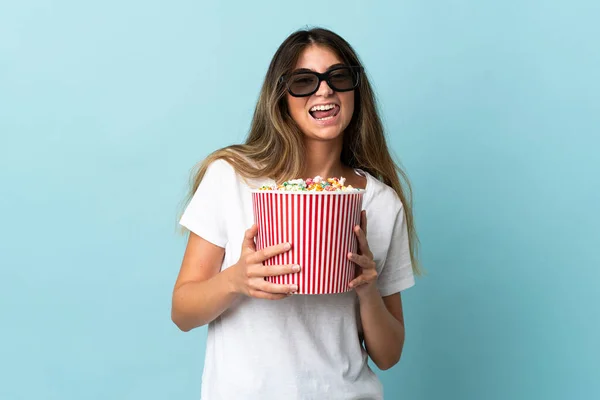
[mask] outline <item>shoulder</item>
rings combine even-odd
[[[219,158],[208,163],[206,170],[206,174],[226,176],[236,176],[236,171],[232,165],[224,158]]]
[[[208,162],[203,178],[212,185],[217,185],[221,188],[228,187],[239,184],[241,179],[239,173],[231,162],[224,158],[219,158]]]
[[[226,198],[235,191],[240,182],[234,167],[225,159],[219,158],[212,160],[205,160],[203,167],[204,171],[197,183],[196,195],[208,196],[214,200],[218,198]]]
[[[208,164],[205,172],[204,179],[208,180],[212,185],[218,185],[221,191],[224,190],[229,190],[244,191],[257,188],[261,186],[273,183],[273,181],[267,178],[252,178],[245,175],[238,170],[233,163],[224,158],[218,158]],[[242,166],[243,170],[247,166],[243,164]],[[249,161],[245,160],[241,161],[245,163]],[[252,168],[252,164],[249,164]]]
[[[367,207],[379,210],[386,211],[386,213],[397,213],[404,207],[399,197],[392,187],[391,187],[365,171],[360,172],[365,175],[367,179],[367,187],[365,208]]]

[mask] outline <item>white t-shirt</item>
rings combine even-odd
[[[202,379],[201,400],[290,400],[383,399],[383,389],[379,380],[367,363],[368,355],[360,343],[359,334],[362,330],[356,293],[352,291],[346,293],[329,295],[296,295],[280,300],[268,300],[244,297],[209,324],[205,362]],[[244,181],[226,160],[217,160],[210,165],[198,189],[179,222],[191,231],[225,250],[222,270],[239,261],[244,233],[253,223],[253,216],[250,190],[264,184],[274,184],[270,179]],[[377,265],[379,290],[382,296],[390,295],[411,287],[415,283],[410,260],[407,231],[402,204],[393,190],[363,170],[355,171],[368,179],[362,208],[367,211],[367,239]]]

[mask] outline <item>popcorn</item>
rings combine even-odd
[[[288,191],[296,192],[301,191],[301,192],[308,191],[319,192],[324,191],[328,192],[351,191],[359,191],[362,189],[354,189],[351,185],[345,186],[345,178],[329,178],[325,179],[320,176],[317,176],[306,180],[300,179],[295,179],[286,181],[279,185],[265,185],[260,187],[259,190]]]

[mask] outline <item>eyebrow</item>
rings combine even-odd
[[[316,71],[306,68],[298,68],[300,69],[296,69],[292,72],[296,73],[309,72],[316,72]],[[341,63],[337,63],[328,67],[326,71],[328,71],[334,68],[342,66],[346,66],[345,64]]]

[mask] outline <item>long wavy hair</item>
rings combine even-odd
[[[302,51],[310,45],[324,46],[332,51],[347,65],[363,66],[359,58],[348,42],[332,31],[320,27],[307,30],[298,30],[285,39],[272,58],[263,83],[253,116],[249,133],[244,143],[228,146],[215,151],[194,167],[191,174],[190,188],[185,200],[185,205],[189,202],[196,191],[209,165],[216,160],[223,159],[229,162],[243,178],[270,178],[279,183],[299,177],[304,169],[304,147],[303,134],[288,112],[285,87],[279,80],[281,76],[293,70]],[[387,145],[382,123],[378,113],[374,94],[367,76],[363,73],[355,93],[355,106],[353,116],[345,131],[341,159],[342,163],[349,167],[362,169],[389,186],[396,192],[403,205],[409,238],[410,254],[414,272],[420,276],[421,270],[418,259],[418,242],[412,210],[412,190],[407,175],[393,159]]]

